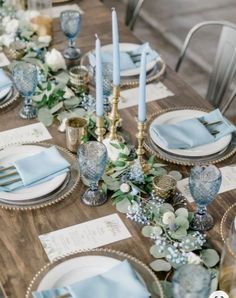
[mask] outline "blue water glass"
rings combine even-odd
[[[98,189],[98,182],[102,176],[105,170],[108,159],[107,149],[104,144],[96,141],[92,141],[87,143],[81,144],[77,152],[79,164],[82,176],[84,177],[86,181],[89,185],[89,189],[84,193],[82,197],[82,201],[87,205],[94,206],[102,205],[107,201],[107,197],[105,196],[103,192]]]
[[[200,265],[187,264],[182,266],[178,269],[174,273],[172,281],[173,297],[176,298],[209,298],[210,290],[211,277],[209,272],[205,268]]]
[[[207,211],[207,205],[213,201],[217,195],[219,191],[222,179],[221,172],[216,166],[212,165],[203,165],[201,166],[196,166],[192,168],[189,180],[189,186],[191,194],[197,206],[197,211],[194,215],[194,217],[191,223],[191,228],[195,230],[202,231],[208,230],[212,228],[214,223],[213,218]]]
[[[20,114],[21,118],[26,119],[31,119],[36,117],[37,113],[35,106],[32,105],[32,97],[34,93],[37,86],[38,80],[38,75],[36,66],[33,65],[29,63],[23,62],[19,62],[14,66],[13,71],[13,77],[14,83],[21,96],[24,98],[24,103],[23,107],[20,111]]]
[[[81,15],[78,11],[74,10],[66,10],[61,13],[60,18],[61,27],[63,32],[68,39],[69,43],[69,47],[64,51],[64,57],[67,59],[79,59],[80,57],[80,51],[75,45],[76,39],[78,36],[81,30]]]

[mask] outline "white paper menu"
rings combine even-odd
[[[114,214],[92,220],[76,225],[75,225],[39,236],[39,238],[50,261],[70,253],[87,249],[92,249],[131,237],[130,233],[118,215],[119,214]]]
[[[236,166],[228,166],[220,168],[222,175],[222,181],[219,193],[221,193],[232,190],[232,189],[236,189]],[[178,188],[186,198],[189,202],[194,202],[193,198],[191,195],[189,188],[189,178],[186,178],[178,182],[177,185]]]

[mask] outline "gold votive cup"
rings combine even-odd
[[[70,84],[76,91],[83,92],[87,94],[89,93],[89,70],[84,66],[75,66],[70,69],[69,74],[70,79]]]
[[[153,188],[154,194],[162,199],[167,199],[174,195],[176,192],[177,183],[175,179],[169,175],[166,175],[162,176],[158,176],[153,179]]]
[[[53,22],[51,17],[46,15],[40,15],[31,19],[30,22],[32,23],[35,30],[38,36],[45,36],[47,35],[52,36],[53,34]]]
[[[83,143],[83,142],[82,138],[87,136],[87,121],[85,120],[87,119],[74,117],[69,119],[66,122],[66,145],[69,151],[74,152],[72,153],[77,153],[78,148],[81,143]]]

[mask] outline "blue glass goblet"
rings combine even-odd
[[[13,77],[16,88],[19,91],[20,95],[24,97],[24,103],[23,107],[20,112],[20,117],[24,119],[31,119],[35,118],[37,114],[36,107],[32,105],[32,97],[34,93],[37,86],[38,80],[38,75],[36,66],[33,65],[29,63],[23,62],[19,62],[14,66],[13,71]]]
[[[89,185],[89,189],[83,194],[82,199],[83,203],[87,205],[94,206],[102,205],[107,201],[107,197],[98,189],[98,182],[102,176],[105,170],[108,158],[107,150],[104,144],[94,141],[92,141],[87,143],[81,144],[78,150],[78,159],[80,167],[81,173]]]
[[[81,15],[78,11],[74,10],[66,10],[61,13],[60,17],[60,21],[62,30],[69,41],[69,47],[65,50],[63,54],[66,59],[79,59],[80,57],[80,51],[79,49],[75,47],[75,43],[76,39],[80,32],[81,28]]]
[[[217,195],[219,191],[222,179],[221,172],[216,166],[212,165],[204,165],[200,166],[195,166],[191,171],[189,182],[190,191],[193,198],[198,208],[191,223],[191,228],[195,230],[202,231],[208,230],[212,228],[214,223],[212,216],[207,212],[207,205],[213,201]]]

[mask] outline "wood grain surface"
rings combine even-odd
[[[80,183],[76,191],[65,200],[53,206],[33,211],[7,211],[0,208],[0,280],[9,298],[20,298],[24,297],[27,286],[34,275],[48,260],[39,240],[38,235],[80,223],[116,212],[110,201],[100,207],[89,207],[82,204],[80,200],[81,194],[84,190],[84,186]],[[101,39],[103,44],[111,43],[111,13],[99,0],[84,0],[77,2],[85,12],[83,16],[82,30],[77,42],[83,53],[94,48],[94,34],[97,33]],[[148,103],[148,111],[149,115],[154,112],[167,107],[179,107],[187,105],[210,108],[209,104],[203,99],[172,70],[167,67],[167,71],[163,79],[164,83],[176,96],[154,102]],[[126,252],[138,258],[148,264],[152,259],[148,250],[152,242],[142,236],[140,232],[140,226],[129,220],[124,215],[120,215],[133,237],[108,246],[111,248]],[[207,234],[216,249],[221,250],[222,244],[219,232],[220,221],[226,209],[236,200],[236,190],[219,195],[209,207],[209,210],[215,218],[215,227]],[[35,122],[19,119],[20,100],[16,106],[0,112],[0,131],[25,125]],[[134,119],[137,114],[137,107],[132,107],[121,111],[121,115],[123,119],[124,129],[132,135],[132,140],[135,144],[136,123]],[[62,51],[65,47],[67,42],[59,26],[59,20],[54,20],[54,35],[53,46]],[[137,38],[124,26],[120,23],[120,42],[138,42]],[[49,129],[53,137],[52,143],[65,147],[65,135],[57,131],[57,126],[55,125]],[[184,175],[188,175],[189,168],[170,165],[169,168],[180,170]],[[236,162],[234,157],[219,166]]]

